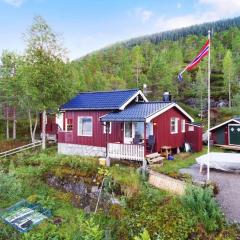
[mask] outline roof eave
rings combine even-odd
[[[120,106],[119,110],[124,110],[129,104],[130,103],[139,95],[141,95],[141,96],[145,102],[148,102],[148,100],[144,95],[141,90],[138,90],[135,94],[130,97],[124,104],[121,105],[123,106]]]
[[[210,128],[209,131],[211,131],[223,126],[226,124],[231,123],[229,122],[234,122],[238,124],[240,124],[240,121],[237,120],[233,118],[233,119],[228,120],[222,123],[217,125],[217,126]]]
[[[165,112],[174,107],[175,107],[187,117],[192,122],[194,122],[194,119],[183,109],[177,104],[175,103],[173,103],[166,106],[166,107],[160,110],[159,110],[147,117],[146,118],[146,122],[148,123],[155,118]]]

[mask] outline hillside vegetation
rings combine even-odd
[[[212,97],[215,101],[224,100],[227,104],[229,99],[228,92],[228,84],[230,81],[231,98],[233,107],[238,107],[240,70],[240,17],[232,19],[203,24],[177,30],[169,31],[133,39],[96,52],[85,57],[79,60],[73,61],[72,65],[75,71],[75,76],[81,84],[81,91],[114,89],[125,88],[143,88],[143,84],[147,84],[148,98],[155,100],[161,100],[163,91],[170,91],[175,99],[200,109],[201,101],[204,109],[206,96],[207,58],[202,61],[199,67],[192,71],[184,73],[182,82],[178,82],[177,78],[178,74],[187,64],[191,62],[206,41],[208,28],[212,30],[211,69],[212,67],[211,82]]]

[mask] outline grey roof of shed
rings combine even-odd
[[[125,110],[116,112],[112,112],[108,114],[101,117],[101,121],[105,122],[118,121],[139,121],[144,122],[147,118],[160,111],[174,104],[173,102],[139,102],[128,106]]]
[[[210,131],[214,130],[227,124],[233,122],[237,124],[240,124],[240,117],[235,117],[226,121],[211,128],[208,130]]]

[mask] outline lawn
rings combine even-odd
[[[81,158],[83,157],[58,155],[53,147],[44,152],[32,151],[24,154],[22,153],[10,159],[2,159],[0,163],[0,210],[8,207],[24,198],[31,202],[38,203],[52,211],[52,217],[25,234],[20,234],[11,227],[0,221],[0,240],[12,239],[29,240],[37,240],[80,239],[89,240],[112,239],[146,239],[167,240],[186,239],[236,239],[238,232],[236,227],[226,223],[217,206],[211,205],[215,214],[211,214],[210,219],[201,217],[201,213],[196,213],[184,203],[192,199],[183,199],[151,187],[135,168],[120,165],[116,165],[109,168],[100,167],[96,158]],[[100,204],[97,212],[87,209],[81,205],[84,196],[75,193],[63,187],[82,182],[91,185],[101,186],[103,178],[105,179],[103,191],[104,198],[110,194],[119,200],[119,204],[111,204],[107,202]],[[174,168],[166,163],[164,171],[169,172],[186,165],[178,164]],[[57,187],[49,183],[49,178],[61,181]],[[191,161],[189,156],[185,158],[190,165],[196,155],[192,155]],[[209,195],[195,192],[195,195],[212,197]],[[206,226],[206,221],[211,224],[210,231]],[[206,200],[199,198],[199,204]],[[144,231],[145,238],[141,237]]]
[[[168,160],[164,160],[164,162],[163,166],[153,165],[152,169],[158,172],[163,173],[168,175],[177,174],[179,174],[178,173],[180,169],[189,167],[194,164],[196,163],[196,158],[206,153],[207,152],[207,148],[205,146],[204,148],[201,152],[193,153],[182,153],[174,155],[174,160],[170,161]],[[212,147],[211,150],[211,151],[215,151],[219,152],[220,151],[224,151],[221,149],[216,147]]]

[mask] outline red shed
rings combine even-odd
[[[136,89],[130,90],[121,90],[106,92],[101,92],[81,93],[60,108],[63,113],[64,125],[63,130],[58,133],[58,149],[59,153],[70,154],[75,154],[95,156],[105,156],[106,150],[114,152],[114,156],[134,160],[142,160],[148,152],[159,151],[164,146],[169,146],[173,149],[179,148],[187,141],[192,141],[192,146],[196,145],[200,146],[202,142],[198,137],[194,138],[194,134],[198,135],[198,131],[194,128],[193,132],[187,140],[188,124],[193,123],[193,118],[178,105],[168,100],[156,102],[149,102],[140,90]],[[202,149],[193,147],[197,151]]]

